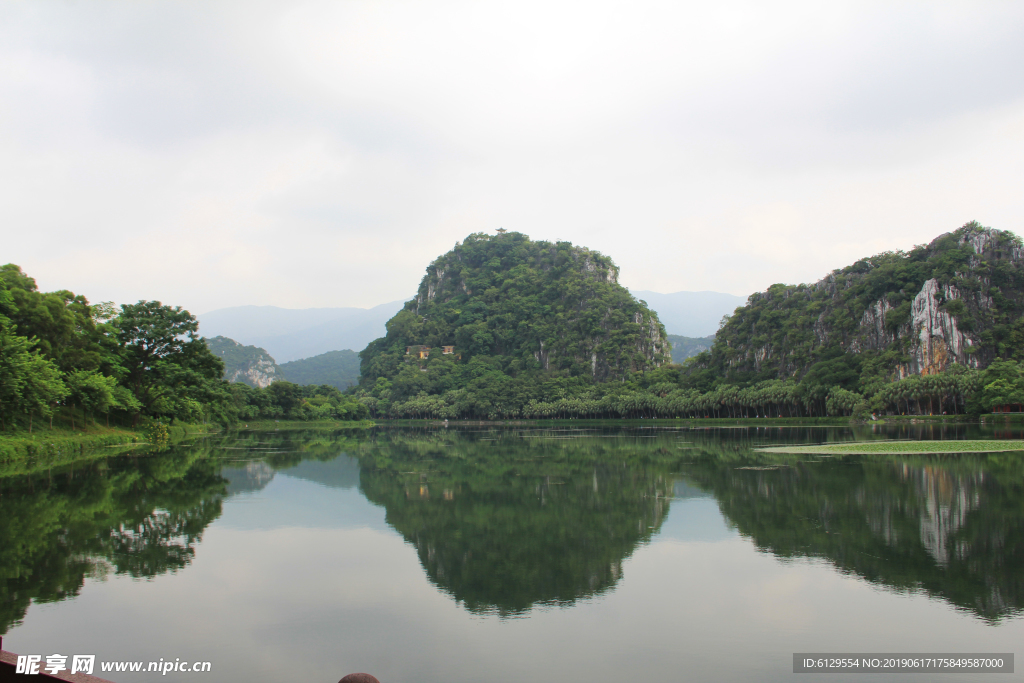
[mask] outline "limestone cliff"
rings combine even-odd
[[[231,382],[242,382],[258,388],[265,388],[275,381],[283,380],[282,373],[274,360],[264,349],[253,346],[245,346],[227,337],[220,336],[205,340],[211,351],[225,361],[225,379]]]
[[[711,352],[697,359],[698,367],[714,367],[735,378],[799,377],[817,360],[843,353],[882,357],[894,376],[940,373],[954,363],[976,368],[987,366],[995,357],[1016,357],[1024,353],[1024,248],[1016,235],[971,223],[907,252],[888,252],[861,260],[811,285],[774,285],[766,291],[753,294],[719,332]]]

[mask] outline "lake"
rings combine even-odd
[[[1020,427],[923,425],[846,427],[692,427],[680,426],[562,425],[377,427],[371,430],[243,431],[207,437],[160,452],[141,450],[0,478],[0,626],[4,648],[21,654],[95,654],[98,661],[210,661],[209,673],[93,673],[117,681],[301,681],[333,683],[346,673],[366,670],[385,683],[460,681],[791,681],[794,652],[1015,652],[1024,640],[1024,453],[822,457],[766,454],[758,446],[871,439],[1023,438]],[[976,680],[976,673],[943,673],[941,681]],[[830,673],[828,681],[863,680],[863,676]],[[985,680],[1019,680],[1019,673],[986,675]],[[903,674],[880,674],[870,680],[904,680]]]

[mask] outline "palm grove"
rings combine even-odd
[[[69,291],[39,292],[34,280],[13,263],[0,267],[0,429],[30,431],[42,420],[73,428],[102,419],[104,423],[136,427],[150,421],[214,422],[229,424],[241,419],[279,418],[300,419],[359,419],[366,415],[366,407],[332,387],[304,387],[282,382],[263,390],[223,381],[223,365],[198,334],[198,321],[187,311],[151,300],[116,307],[106,303],[90,305],[86,298]]]

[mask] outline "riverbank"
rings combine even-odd
[[[50,428],[46,427],[36,429],[31,433],[26,432],[0,433],[0,477],[24,474],[95,457],[107,457],[113,453],[112,449],[124,449],[149,446],[146,430],[134,430],[118,427],[107,427],[94,424],[83,428],[71,429],[59,427]],[[218,430],[210,425],[179,424],[167,428],[167,443],[176,443],[192,436],[208,434]]]
[[[251,430],[256,431],[279,430],[316,430],[329,431],[341,429],[366,429],[376,426],[376,422],[369,420],[354,421],[336,420],[301,421],[283,420],[279,421],[273,420],[239,422],[228,429],[231,431]]]
[[[25,431],[0,434],[0,462],[47,456],[60,456],[95,448],[134,443],[142,440],[142,433],[138,431],[98,426],[91,426],[83,429],[47,428],[37,428],[31,434]]]
[[[876,420],[854,421],[849,417],[837,416],[828,417],[776,418],[686,418],[617,419],[520,419],[498,420],[377,419],[377,426],[445,426],[454,427],[477,426],[543,427],[562,426],[582,427],[614,424],[622,426],[651,427],[770,427],[791,426],[846,427],[855,425],[908,424],[955,424],[979,423],[979,417],[970,415],[906,415],[902,416],[886,416]],[[988,423],[1001,421],[1003,414],[980,415]]]

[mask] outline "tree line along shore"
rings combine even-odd
[[[369,411],[363,403],[331,386],[303,386],[281,381],[263,389],[224,381],[224,364],[198,334],[198,322],[188,311],[156,301],[141,301],[116,307],[109,303],[91,304],[86,297],[69,291],[40,292],[35,281],[14,264],[0,266],[0,434],[10,446],[10,438],[40,442],[41,431],[57,438],[77,435],[98,442],[135,438],[158,425],[234,425],[241,420],[282,419],[353,421],[365,419]]]
[[[0,267],[0,436],[36,440],[40,429],[97,435],[107,429],[138,433],[185,424],[224,427],[261,421],[357,422],[368,419],[802,419],[953,415],[1018,412],[1024,407],[1024,247],[1017,236],[971,223],[907,252],[886,252],[837,270],[815,285],[773,285],[725,319],[711,346],[679,364],[671,363],[669,339],[655,312],[618,283],[618,268],[608,256],[567,242],[535,241],[520,233],[474,234],[429,264],[416,295],[386,324],[386,334],[361,350],[359,385],[349,388],[275,381],[264,388],[224,380],[225,364],[198,333],[198,322],[188,311],[153,300],[130,304],[92,303],[73,291],[39,292],[36,282],[13,263]]]

